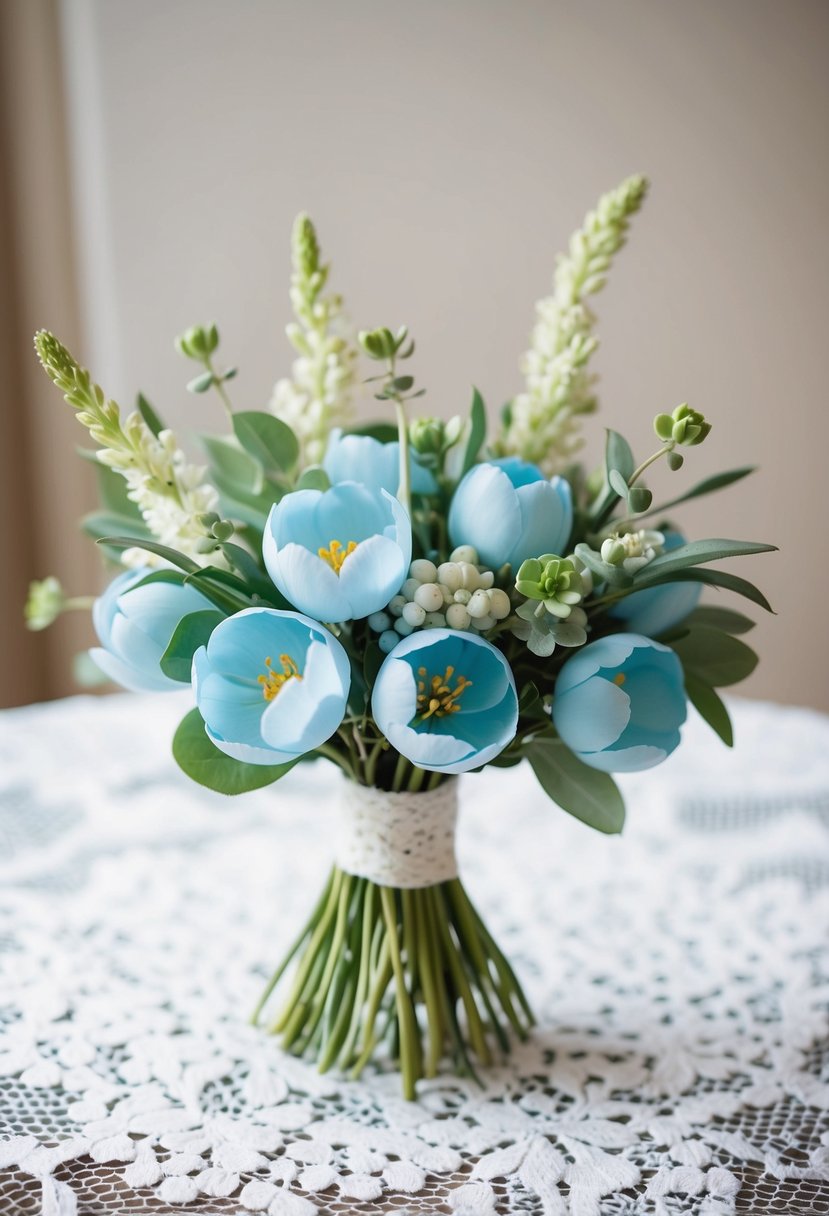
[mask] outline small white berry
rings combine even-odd
[[[446,618],[442,612],[431,612],[426,614],[424,623],[424,627],[429,628],[444,628],[446,624]]]
[[[407,603],[402,612],[402,619],[415,628],[419,627],[423,624],[426,614],[424,609],[415,602]]]
[[[394,617],[399,617],[407,601],[405,595],[399,594],[392,598],[388,606],[389,613]]]
[[[452,592],[457,591],[461,584],[461,573],[458,565],[454,562],[447,562],[442,564],[438,567],[437,574],[438,581],[445,586]]]
[[[415,578],[409,578],[404,583],[402,589],[402,593],[406,600],[410,601],[414,599],[416,592],[421,585],[419,580]]]
[[[457,630],[465,630],[469,627],[470,621],[470,616],[465,606],[460,603],[452,603],[446,611],[446,622],[449,628]]]
[[[461,545],[453,550],[449,557],[451,562],[463,562],[478,565],[478,555],[477,551],[473,546],[467,545]]]
[[[476,566],[470,563],[462,562],[460,565],[462,585],[465,589],[472,591],[478,590],[480,584],[480,577]]]
[[[506,592],[498,588],[494,588],[489,592],[490,606],[490,611],[497,621],[505,618],[510,615],[511,605],[509,597]]]
[[[490,612],[490,601],[488,592],[481,590],[477,590],[471,597],[466,608],[473,620],[487,616]]]
[[[442,593],[444,602],[445,605],[453,602],[453,590],[448,587],[443,583],[439,583],[438,585]]]
[[[404,637],[410,635],[413,631],[413,626],[408,623],[403,617],[402,617],[395,621],[394,629],[399,635]]]
[[[388,613],[383,611],[378,611],[368,616],[368,626],[375,632],[382,633],[391,629],[392,621]]]
[[[487,615],[477,618],[472,619],[471,623],[477,630],[484,631],[492,627],[495,622],[495,618],[491,615],[487,614]]]
[[[397,644],[400,639],[400,635],[395,630],[389,630],[382,633],[378,640],[378,644],[382,652],[388,654]]]
[[[479,587],[483,589],[491,589],[494,583],[494,573],[490,570],[486,570],[482,571],[479,571]]]
[[[418,586],[413,596],[415,603],[419,605],[427,612],[438,612],[442,607],[444,602],[442,592],[436,583],[426,583]]]
[[[416,579],[421,583],[431,583],[436,581],[438,572],[435,564],[427,559],[419,559],[411,562],[409,573],[411,577]]]
[[[464,588],[461,588],[455,592],[453,598],[455,602],[464,605],[468,603],[471,598],[472,593],[468,590]]]

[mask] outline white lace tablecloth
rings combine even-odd
[[[357,1212],[638,1216],[642,1214],[829,1213],[829,1054],[827,1044],[829,889],[829,719],[804,711],[736,702],[737,749],[729,753],[697,720],[688,724],[684,746],[663,768],[624,783],[630,818],[621,839],[595,834],[549,804],[524,770],[489,771],[461,782],[460,862],[467,885],[524,981],[541,1023],[529,1042],[484,1076],[485,1088],[447,1076],[421,1085],[418,1103],[402,1102],[395,1075],[376,1073],[355,1084],[292,1059],[246,1021],[262,983],[309,909],[329,864],[338,777],[329,765],[302,766],[278,786],[234,800],[211,795],[177,774],[168,743],[184,705],[177,695],[74,700],[0,714],[0,1211],[4,1216],[267,1212],[271,1216]]]

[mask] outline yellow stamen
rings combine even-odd
[[[272,669],[272,657],[266,657],[265,664],[268,670],[266,674],[261,674],[257,677],[258,681],[263,687],[263,696],[269,702],[275,698],[281,690],[285,683],[292,679],[302,680],[302,677],[294,660],[288,654],[281,654],[279,658],[282,668],[282,672],[277,672]]]
[[[442,675],[436,675],[429,678],[425,667],[420,667],[417,674],[420,678],[417,683],[417,715],[422,722],[433,716],[438,718],[459,712],[461,707],[457,702],[466,690],[473,682],[459,674],[455,679],[455,688],[451,689],[450,685],[455,669],[450,664]]]
[[[328,548],[318,548],[318,556],[328,563],[335,573],[339,575],[342,566],[347,557],[356,550],[358,543],[350,540],[344,548],[341,542],[335,539],[330,542]]]
[[[623,685],[626,679],[625,673],[619,672],[613,678],[613,683],[619,686]]]

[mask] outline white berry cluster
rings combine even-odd
[[[485,631],[510,614],[511,604],[508,594],[494,585],[493,571],[478,565],[478,553],[473,547],[464,545],[453,550],[448,561],[438,566],[428,559],[417,559],[410,564],[409,575],[399,594],[392,598],[386,610],[372,614],[368,619],[369,626],[379,634],[379,647],[387,653],[405,636],[420,628],[447,628],[460,631],[470,630]]]

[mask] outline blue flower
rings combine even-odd
[[[375,721],[392,746],[412,763],[426,770],[458,774],[481,766],[496,757],[514,738],[518,719],[518,704],[515,683],[509,664],[501,652],[480,636],[440,628],[412,634],[400,641],[384,661],[377,676],[372,697],[372,711]]]
[[[189,613],[211,609],[215,606],[192,586],[172,577],[143,582],[155,572],[148,568],[125,571],[116,577],[94,604],[92,612],[93,623],[101,645],[89,652],[96,665],[113,681],[132,691],[181,691],[182,683],[167,677],[160,669],[159,662],[180,620]]]
[[[270,510],[263,541],[263,554],[268,573],[279,590],[297,609],[318,620],[335,623],[363,618],[385,607],[404,582],[411,559],[411,526],[402,505],[385,490],[373,490],[354,482],[343,482],[326,491],[305,490],[289,493]]]
[[[375,490],[385,489],[389,494],[396,495],[400,481],[399,462],[399,442],[383,443],[369,436],[343,434],[342,429],[336,428],[331,432],[323,462],[323,467],[333,485],[346,481],[355,481]],[[410,452],[411,489],[413,493],[424,495],[436,494],[438,488],[434,476],[416,460],[414,452]]]
[[[651,637],[657,636],[683,621],[697,607],[702,591],[702,585],[691,581],[683,582],[678,581],[637,591],[621,600],[610,609],[609,616],[624,623],[627,630]],[[664,551],[668,552],[686,543],[685,537],[676,532],[664,531]]]
[[[193,661],[193,684],[197,705],[208,735],[217,748],[233,758],[250,764],[275,765],[291,762],[325,742],[336,731],[343,718],[350,685],[350,664],[343,646],[315,621],[296,613],[265,608],[249,608],[229,617],[215,628],[207,644],[195,653]]]
[[[606,772],[643,770],[662,762],[680,743],[679,728],[685,720],[687,707],[682,666],[676,654],[669,648],[637,634],[621,633],[604,637],[578,651],[563,666],[557,680],[551,715],[562,741],[587,765]]]
[[[537,467],[511,457],[502,461],[479,464],[468,472],[456,489],[449,512],[449,532],[453,545],[470,544],[478,551],[481,562],[496,570],[508,561],[516,571],[524,560],[546,553],[562,555],[565,551],[573,523],[572,497],[569,483],[559,476],[548,481]]]

